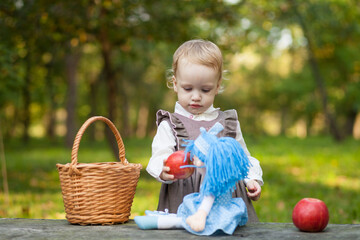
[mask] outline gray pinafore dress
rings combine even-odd
[[[157,113],[157,126],[163,121],[167,121],[171,128],[176,139],[175,151],[184,149],[183,145],[184,143],[182,139],[195,140],[200,133],[200,127],[203,127],[207,130],[211,128],[216,122],[220,122],[224,126],[224,130],[218,134],[218,137],[226,136],[236,138],[236,129],[238,120],[236,110],[219,111],[219,114],[217,118],[211,121],[196,121],[176,113],[170,113],[160,109]],[[181,179],[169,184],[163,183],[161,187],[159,198],[158,211],[164,211],[168,209],[170,213],[176,213],[180,204],[182,203],[183,197],[190,193],[199,192],[201,184],[204,178],[205,173],[205,169],[201,168],[195,168],[194,174],[190,177],[186,179]],[[233,197],[241,197],[244,201],[247,207],[248,215],[248,222],[257,222],[259,221],[251,201],[248,197],[244,181],[239,181],[236,185],[236,189],[233,194]]]

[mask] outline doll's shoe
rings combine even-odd
[[[158,217],[156,216],[136,216],[134,219],[135,223],[137,224],[139,228],[145,230],[154,229],[158,229]]]
[[[154,216],[165,215],[166,213],[167,212],[159,211],[155,211],[145,210],[145,215],[148,216]]]
[[[165,209],[165,211],[155,211],[145,210],[146,217],[147,216],[161,216],[166,215],[170,216],[174,215],[174,216],[177,214],[169,213],[168,209]]]

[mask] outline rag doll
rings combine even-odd
[[[198,193],[192,193],[185,196],[182,203],[178,209],[177,214],[170,214],[166,212],[146,211],[146,216],[138,216],[134,219],[139,228],[144,229],[160,229],[183,228],[192,233],[198,235],[211,235],[220,231],[230,235],[234,232],[237,226],[245,225],[248,219],[247,210],[246,206],[242,198],[232,198],[232,192],[234,191],[236,182],[244,179],[247,175],[250,163],[240,144],[234,138],[228,137],[224,137],[218,138],[216,135],[224,129],[220,123],[216,123],[208,132],[203,128],[200,129],[201,134],[193,141],[187,141],[185,153],[190,152],[195,165],[188,165],[182,167],[205,167],[206,174]]]

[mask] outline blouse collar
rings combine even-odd
[[[190,113],[183,108],[178,102],[176,102],[175,107],[175,113],[177,113],[184,116],[194,120],[200,121],[205,120],[205,121],[209,121],[213,120],[217,118],[219,113],[219,108],[214,108],[212,104],[204,113],[198,114],[194,114]]]

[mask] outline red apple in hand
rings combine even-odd
[[[192,163],[190,160],[190,153],[187,153],[187,156],[186,161],[184,161],[185,155],[184,151],[177,151],[175,152],[169,156],[164,165],[170,167],[170,171],[167,173],[174,175],[175,179],[183,179],[187,178],[192,175],[194,171],[194,167],[189,167],[181,168],[179,167],[186,165],[192,165]]]
[[[292,218],[294,225],[302,231],[311,232],[319,232],[323,230],[327,226],[329,219],[329,214],[328,209],[325,203],[319,199],[311,198],[304,198],[297,203],[293,209]]]

